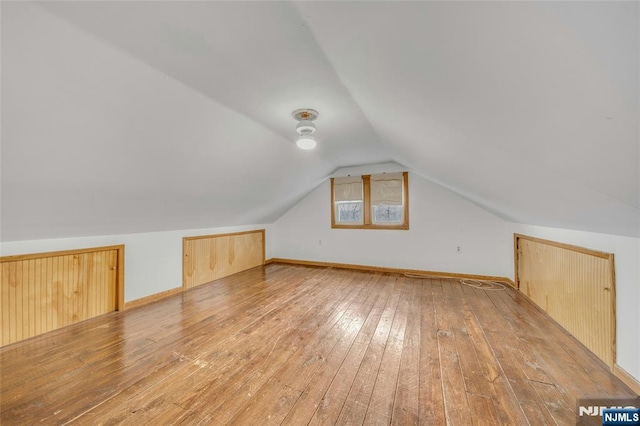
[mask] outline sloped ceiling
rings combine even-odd
[[[640,32],[640,5],[632,2],[140,2],[90,2],[2,3],[2,159],[1,236],[4,241],[272,222],[338,167],[395,161],[467,198],[506,219],[517,222],[640,237]],[[303,107],[318,109],[318,149],[307,153],[295,148],[293,110]]]

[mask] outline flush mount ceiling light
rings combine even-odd
[[[299,148],[307,150],[315,148],[316,144],[313,134],[317,128],[313,122],[319,116],[318,112],[312,109],[308,109],[300,109],[293,111],[292,115],[298,122],[296,126],[296,130],[299,135],[296,144]]]

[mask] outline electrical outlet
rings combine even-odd
[[[320,238],[318,241],[318,246],[322,246],[322,241]]]
[[[460,253],[461,251],[461,247],[459,246],[457,246],[457,252]]]

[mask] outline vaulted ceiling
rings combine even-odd
[[[640,237],[640,3],[630,2],[129,2],[1,2],[1,119],[1,235],[3,241],[265,223],[271,223],[340,166],[396,161],[510,221]],[[290,112],[303,106],[319,110],[316,151],[299,151],[295,145],[295,123]]]

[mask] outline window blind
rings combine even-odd
[[[392,173],[388,174],[383,174],[371,175],[370,181],[371,185],[371,205],[402,205],[403,195],[403,190],[402,186],[403,178],[403,173]]]
[[[361,176],[351,177],[334,178],[334,197],[335,201],[363,201],[363,185]]]

